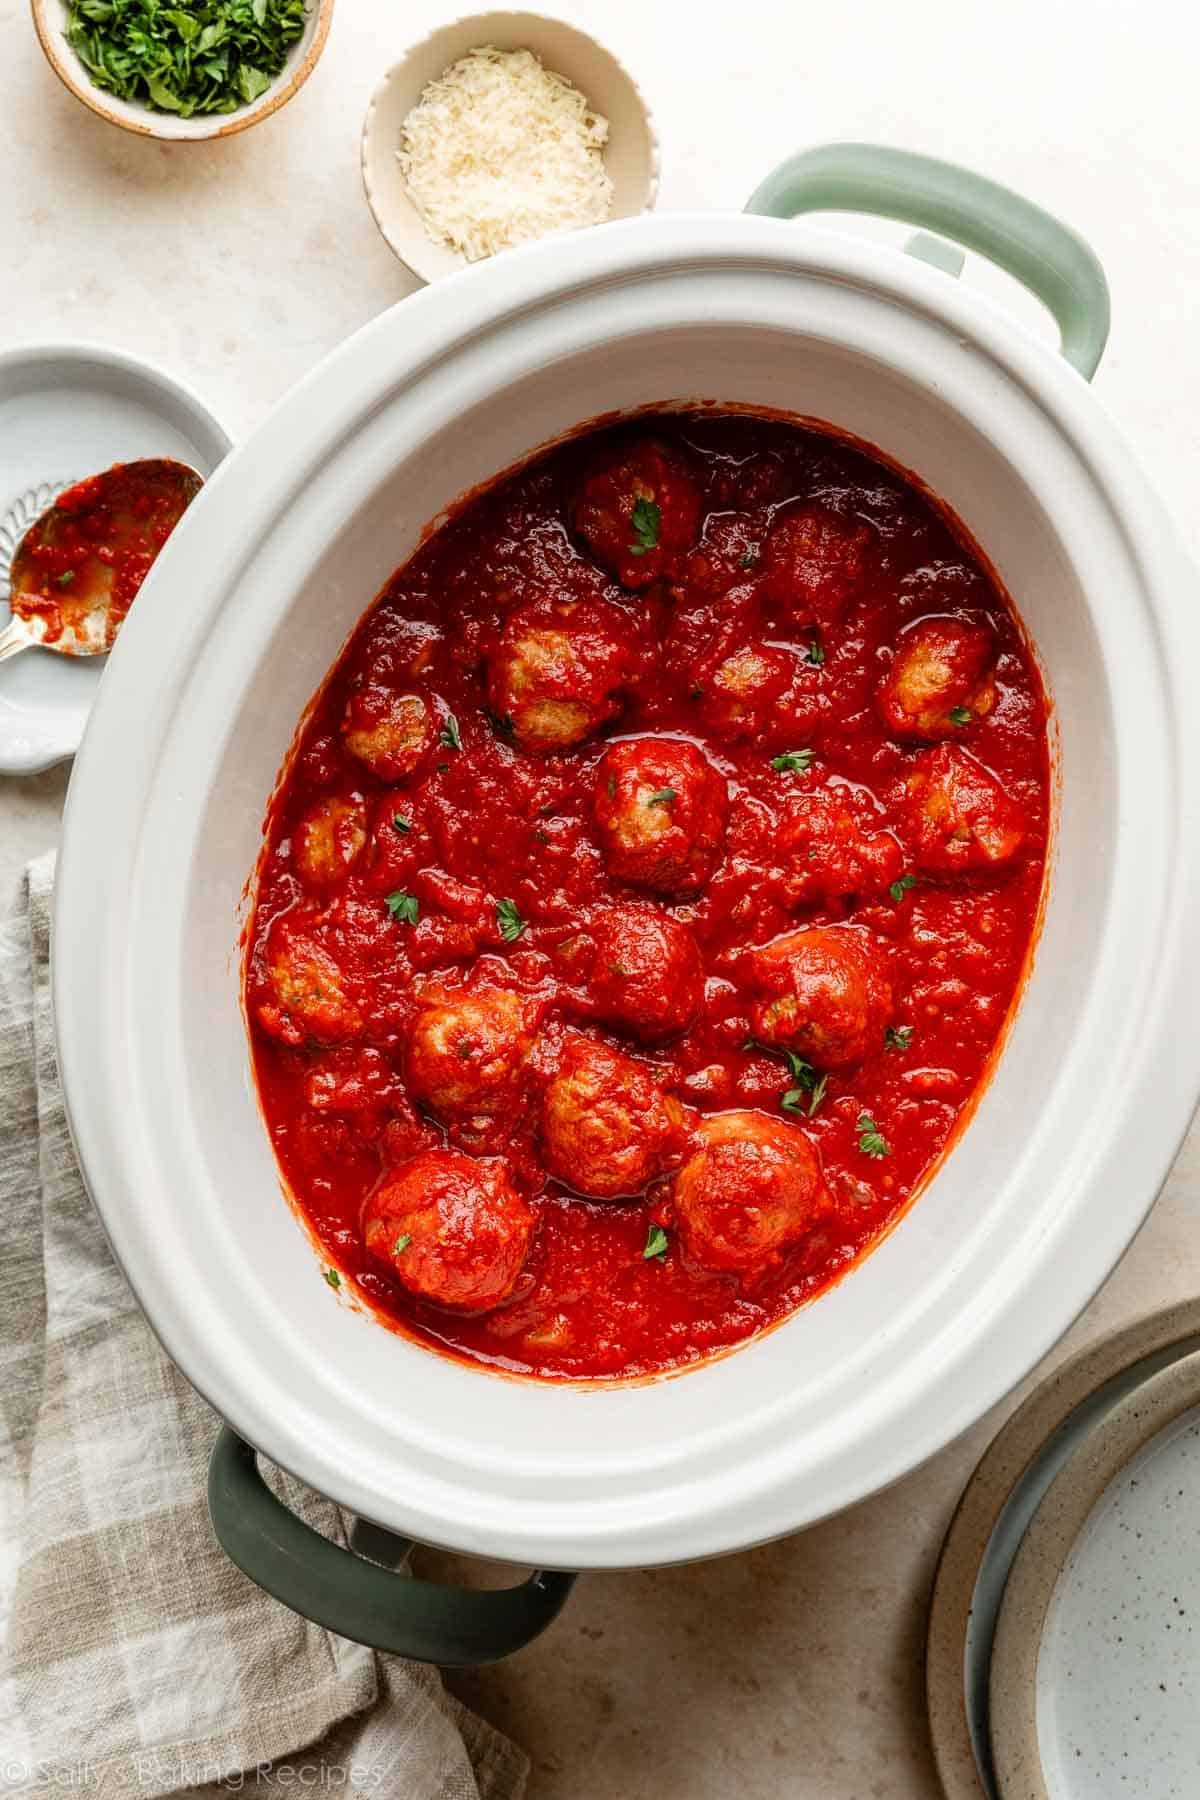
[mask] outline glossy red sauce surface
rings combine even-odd
[[[109,648],[162,547],[202,484],[195,471],[171,459],[156,458],[115,465],[68,488],[24,536],[13,565],[12,605],[15,615],[39,623],[41,641],[68,649],[73,639],[88,640],[90,615],[101,615],[103,644]]]
[[[363,620],[307,719],[271,808],[248,941],[246,996],[262,1109],[287,1185],[336,1271],[391,1323],[457,1355],[523,1373],[566,1378],[640,1376],[695,1361],[773,1324],[834,1281],[894,1220],[945,1149],[975,1095],[1016,997],[1038,919],[1049,809],[1046,703],[1007,598],[926,497],[889,468],[829,437],[780,421],[716,413],[656,417],[575,438],[467,500],[398,572]],[[418,1301],[363,1241],[364,1205],[412,1156],[446,1143],[446,1117],[410,1094],[406,1071],[415,1012],[430,987],[520,993],[536,1018],[532,1054],[478,1149],[501,1168],[537,1218],[526,1263],[511,1296],[488,1312],[464,1313]],[[1020,849],[992,866],[931,867],[913,818],[913,780],[937,740],[893,736],[879,696],[907,627],[948,618],[987,632],[995,668],[986,713],[958,707],[963,745],[990,775],[1020,828]],[[785,1251],[739,1273],[702,1265],[677,1229],[672,1182],[706,1116],[749,1108],[806,1136],[819,1155],[828,1199]],[[649,736],[696,745],[724,781],[728,814],[713,866],[693,892],[657,892],[614,875],[603,839],[596,767],[616,742]],[[575,747],[527,749],[489,709],[505,623],[548,599],[618,609],[632,649],[607,718]],[[831,1067],[805,1058],[799,1085],[785,1053],[754,1041],[747,951],[812,924],[861,927],[891,987],[887,1014],[871,1014],[866,1053]],[[586,1199],[546,1173],[544,1094],[580,1037],[633,1058],[673,1102],[675,1139],[643,1193]],[[609,458],[650,440],[667,446],[700,495],[699,517],[631,592],[599,567],[577,530],[580,486]],[[614,906],[631,903],[684,924],[700,950],[699,1015],[681,1033],[648,1039],[621,1029],[599,1003],[596,943]],[[798,627],[801,610],[773,598],[764,543],[791,506],[815,499],[845,526],[856,591],[839,616]],[[408,774],[385,780],[347,746],[345,717],[373,718],[397,692],[424,696],[437,730]],[[337,1017],[297,1024],[272,982],[272,929],[305,931],[339,979]],[[835,850],[790,824],[814,793],[820,807],[850,806],[874,844],[874,868],[840,894],[819,873]],[[750,640],[767,649],[761,718],[740,735],[714,698],[713,668]],[[315,866],[308,851],[314,806],[340,819]]]

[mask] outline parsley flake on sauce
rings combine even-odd
[[[889,885],[889,893],[894,903],[899,905],[905,894],[916,885],[916,876],[909,871]]]
[[[961,727],[971,724],[973,715],[966,706],[956,706],[949,711],[949,719],[955,725]]]
[[[153,111],[172,113],[180,117],[230,113],[260,98],[283,69],[294,46],[303,35],[307,19],[305,0],[191,0],[174,7],[151,0],[68,0],[66,36],[94,86]]]
[[[818,640],[813,639],[809,644],[805,660],[812,666],[823,666],[827,658],[824,649]]]
[[[397,1237],[392,1249],[392,1254],[397,1256],[403,1254],[412,1242],[412,1237],[410,1233],[404,1233]]]
[[[677,796],[677,790],[670,787],[665,787],[651,794],[647,801],[647,806],[664,808],[669,806]]]
[[[781,1095],[780,1106],[787,1111],[814,1116],[819,1109],[826,1095],[828,1075],[818,1075],[812,1065],[794,1053],[787,1050],[786,1055],[791,1075],[797,1085]]]
[[[412,822],[399,814],[394,814],[391,819],[391,823],[394,830],[401,835],[408,834],[412,828]]]
[[[914,1029],[910,1026],[893,1027],[889,1026],[885,1034],[885,1047],[890,1050],[896,1050],[903,1051],[908,1049],[911,1043]]]
[[[527,924],[520,914],[515,902],[510,899],[501,899],[496,905],[495,909],[498,928],[504,941],[510,943],[520,938],[527,929]]]
[[[416,896],[402,890],[396,890],[385,897],[385,903],[392,918],[400,922],[416,924],[419,914],[419,903]]]
[[[458,721],[454,713],[448,713],[439,735],[439,744],[456,751],[461,750],[461,740]]]
[[[803,773],[808,771],[813,761],[815,753],[810,747],[783,753],[771,759],[771,768],[778,772],[790,772]]]
[[[661,509],[655,502],[642,496],[638,496],[632,509],[631,522],[637,541],[628,546],[629,554],[640,556],[658,547],[661,518]]]
[[[859,1114],[855,1127],[859,1133],[858,1146],[861,1152],[873,1159],[880,1159],[890,1155],[890,1146],[885,1138],[879,1131],[874,1121],[864,1109]]]
[[[336,1289],[340,1288],[341,1284],[341,1278],[339,1274],[335,1269],[329,1267],[323,1270],[323,1278],[330,1287]]]
[[[56,586],[61,589],[65,589],[74,581],[76,574],[74,568],[63,572],[53,578]]]
[[[646,1243],[642,1253],[643,1260],[665,1260],[669,1244],[667,1233],[661,1225],[651,1224],[649,1228]]]

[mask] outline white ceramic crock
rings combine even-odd
[[[615,224],[504,256],[408,299],[340,347],[221,468],[171,539],[119,641],[74,773],[59,884],[55,987],[64,1085],[84,1172],[122,1265],[163,1343],[195,1385],[252,1444],[367,1519],[441,1546],[561,1568],[659,1564],[723,1552],[804,1526],[891,1482],[972,1423],[1050,1347],[1111,1269],[1148,1209],[1189,1119],[1200,1081],[1200,1007],[1195,922],[1200,894],[1200,625],[1194,577],[1157,502],[1083,378],[955,280],[891,249],[768,218],[677,215]],[[1037,960],[1000,1065],[960,1143],[898,1227],[833,1290],[758,1341],[670,1380],[590,1390],[511,1380],[455,1364],[384,1329],[325,1286],[314,1250],[285,1203],[252,1090],[239,999],[238,922],[267,799],[302,710],[364,608],[431,519],[459,494],[588,416],[655,402],[701,399],[767,405],[835,423],[919,473],[965,521],[1018,601],[1052,693],[1060,791],[1049,897]]]

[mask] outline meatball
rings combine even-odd
[[[673,738],[642,738],[620,742],[605,752],[596,774],[594,813],[608,868],[618,879],[666,893],[690,892],[702,887],[713,872],[722,850],[728,805],[726,781],[693,743]]]
[[[853,787],[821,788],[795,796],[780,820],[776,841],[785,858],[782,887],[787,905],[837,901],[851,895],[867,895],[880,892],[901,875],[904,858],[899,842],[886,830],[873,828],[875,817],[871,803]]]
[[[703,998],[703,972],[697,943],[687,926],[665,914],[635,906],[615,906],[590,928],[594,948],[588,984],[599,1018],[648,1042],[685,1030],[699,1013]]]
[[[821,1068],[837,1069],[856,1064],[881,1046],[893,1004],[882,945],[867,932],[854,926],[811,927],[789,933],[752,953],[749,983],[760,996],[750,1012],[754,1036],[764,1045],[793,1052]]]
[[[412,774],[432,746],[435,720],[425,699],[413,693],[397,693],[386,686],[366,685],[350,695],[340,729],[347,749],[384,781],[398,781]]]
[[[639,590],[659,579],[696,540],[701,514],[701,496],[681,458],[664,444],[647,438],[606,456],[585,476],[574,507],[575,530],[599,563],[627,589]]]
[[[578,1193],[597,1198],[637,1196],[662,1169],[680,1143],[683,1115],[679,1102],[665,1092],[660,1081],[647,1066],[603,1044],[577,1038],[569,1044],[558,1073],[549,1081],[544,1094],[541,1127],[542,1154],[548,1172]]]
[[[997,701],[994,675],[995,641],[987,624],[940,617],[923,619],[902,633],[897,643],[895,657],[877,692],[878,710],[889,731],[896,737],[931,740],[953,737],[965,727],[990,713]]]
[[[333,795],[323,798],[310,807],[295,825],[291,834],[293,860],[301,879],[310,887],[325,887],[336,883],[357,860],[366,842],[367,834],[365,805],[360,795],[348,796]]]
[[[447,1121],[480,1122],[511,1108],[519,1100],[522,1075],[533,1044],[536,1024],[535,1008],[526,997],[506,989],[471,991],[432,985],[424,990],[407,1038],[404,1073],[412,1096]]]
[[[786,650],[760,642],[745,644],[719,662],[702,680],[701,710],[707,724],[720,735],[732,739],[758,736],[763,732],[777,703],[790,686],[795,673],[794,659]]]
[[[922,867],[939,873],[1000,866],[1014,858],[1024,840],[1025,822],[1019,805],[1008,795],[996,776],[963,747],[944,743],[920,755],[907,780],[907,823],[915,858]]]
[[[431,1149],[419,1153],[387,1173],[364,1204],[363,1235],[367,1248],[414,1297],[432,1305],[473,1313],[490,1311],[511,1297],[527,1260],[536,1220],[532,1209],[515,1188],[502,1162],[478,1159],[455,1149]]]
[[[778,514],[765,540],[762,563],[763,585],[770,600],[783,609],[796,626],[827,626],[835,623],[867,586],[877,567],[877,540],[875,530],[860,519],[847,518],[822,502],[808,502]]]
[[[349,996],[343,971],[334,958],[305,926],[284,915],[273,921],[267,935],[265,949],[265,974],[269,997],[258,1005],[258,1017],[266,1030],[292,1046],[309,1041],[331,1044],[353,1038],[363,1030],[363,1019],[359,1008]]]
[[[833,1205],[816,1149],[806,1134],[797,1127],[750,1110],[710,1114],[699,1123],[699,1144],[674,1177],[672,1200],[676,1223],[687,1254],[705,1269],[752,1278],[768,1273],[790,1249],[832,1215]]]
[[[637,664],[629,626],[618,609],[603,601],[539,600],[512,613],[488,661],[488,690],[490,710],[509,725],[516,742],[529,749],[547,751],[571,747],[598,729],[619,711],[619,692],[629,681]]]

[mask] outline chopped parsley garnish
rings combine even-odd
[[[786,1055],[791,1075],[797,1085],[783,1094],[779,1103],[784,1110],[814,1116],[819,1109],[826,1095],[828,1077],[824,1074],[819,1076],[813,1066],[793,1052],[787,1051]]]
[[[966,706],[957,706],[951,709],[948,716],[953,724],[960,727],[966,726],[972,722],[972,713]]]
[[[652,793],[647,800],[647,805],[653,807],[668,807],[677,796],[677,790],[670,787],[666,787]]]
[[[323,1272],[323,1278],[330,1287],[336,1289],[340,1288],[341,1284],[341,1278],[338,1272],[332,1268],[326,1268]]]
[[[527,929],[526,921],[521,916],[515,903],[510,899],[502,899],[496,905],[495,911],[498,927],[505,942],[513,942],[520,938]]]
[[[385,897],[385,903],[393,919],[410,924],[416,924],[419,913],[419,903],[416,896],[402,890],[396,890]]]
[[[880,1159],[890,1154],[890,1147],[886,1139],[879,1131],[872,1117],[865,1110],[860,1112],[855,1126],[859,1133],[858,1146],[861,1152],[873,1159]]]
[[[190,0],[176,7],[160,5],[157,0],[68,0],[67,37],[95,86],[152,110],[181,116],[230,113],[258,99],[281,72],[308,21],[305,0]]]
[[[898,905],[902,900],[905,894],[915,886],[916,878],[913,873],[907,872],[889,885],[889,893],[894,903]]]
[[[823,666],[827,658],[825,652],[819,641],[814,639],[809,644],[805,660],[812,666]]]
[[[436,766],[437,773],[445,773],[449,771],[450,764],[444,762],[439,762]]]
[[[534,840],[541,845],[549,845],[552,841],[549,834],[540,828],[536,828],[533,834]]]
[[[669,1242],[667,1233],[661,1225],[651,1224],[649,1228],[646,1243],[642,1253],[643,1260],[665,1260]]]
[[[771,759],[771,768],[778,772],[807,772],[811,766],[815,753],[810,747],[783,753]]]
[[[75,579],[76,571],[73,569],[62,572],[54,578],[55,584],[58,588],[63,589],[70,585]]]
[[[658,546],[661,520],[661,509],[655,502],[642,496],[637,496],[630,520],[637,541],[628,546],[629,553],[640,557]]]
[[[391,823],[394,830],[401,835],[408,834],[412,828],[412,822],[399,814],[394,814],[391,819]]]
[[[911,1043],[914,1029],[910,1026],[893,1027],[889,1026],[885,1034],[885,1047],[890,1050],[896,1050],[903,1051],[908,1049]]]
[[[750,550],[746,550],[739,559],[739,566],[743,569],[748,569],[754,566],[757,560],[756,554]]]
[[[617,788],[616,776],[610,773],[607,779],[607,794],[610,799],[615,799]]]
[[[456,716],[452,713],[448,713],[439,736],[439,743],[444,746],[456,751],[461,750],[461,741],[459,727]]]
[[[398,1256],[404,1253],[412,1242],[412,1237],[410,1233],[404,1233],[397,1237],[392,1249],[392,1254]]]

